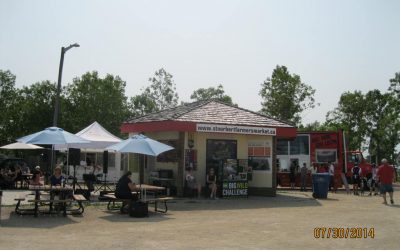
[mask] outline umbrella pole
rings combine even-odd
[[[140,154],[137,154],[138,163],[139,173],[139,187],[141,183],[140,182]]]
[[[54,168],[56,158],[55,160],[55,158],[54,143],[52,146],[51,156],[52,154],[51,159],[50,173],[52,173]]]
[[[69,159],[69,149],[67,144],[67,162],[66,160],[67,164],[66,162],[67,171],[68,171],[67,175],[70,176],[70,172]]]

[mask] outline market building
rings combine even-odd
[[[257,195],[276,196],[276,152],[277,138],[296,138],[296,128],[286,123],[268,117],[261,114],[213,100],[207,100],[186,104],[173,108],[164,110],[133,119],[122,124],[121,131],[130,135],[142,133],[149,137],[173,146],[175,150],[164,153],[157,157],[137,157],[138,159],[131,158],[127,168],[132,171],[138,182],[150,183],[155,182],[170,186],[172,191],[176,188],[179,197],[184,191],[186,170],[193,169],[196,180],[206,187],[206,176],[211,167],[216,171],[219,187],[219,195],[223,197]]]

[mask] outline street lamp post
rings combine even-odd
[[[64,56],[65,52],[74,47],[80,47],[80,45],[76,43],[72,44],[67,47],[62,47],[61,50],[61,54],[59,68],[58,82],[57,89],[55,104],[55,107],[53,121],[53,126],[57,126],[59,110],[60,108],[60,96],[61,86],[62,72],[63,68]]]

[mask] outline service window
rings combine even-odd
[[[319,164],[320,163],[337,162],[337,153],[336,149],[317,149],[316,152],[316,160]]]
[[[309,136],[307,135],[298,135],[295,140],[291,141],[289,141],[290,149],[290,155],[309,155]]]
[[[276,153],[278,155],[289,155],[289,141],[286,139],[279,139],[277,140]]]
[[[254,157],[250,156],[248,160],[248,164],[252,169],[253,170],[264,170],[269,171],[271,170],[270,163],[270,157]]]

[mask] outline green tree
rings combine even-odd
[[[8,70],[4,71],[0,69],[0,141],[1,145],[11,142],[14,138],[14,129],[16,124],[15,117],[16,115],[15,110],[15,106],[17,103],[17,94],[18,96],[17,90],[15,87],[16,76]]]
[[[390,99],[388,94],[383,94],[378,90],[368,91],[365,97],[365,114],[366,126],[368,134],[370,140],[369,147],[369,152],[371,156],[375,156],[377,160],[382,158],[382,147],[381,145],[385,140],[386,135],[385,128],[387,124],[385,124],[386,118],[389,114],[391,108],[389,105]]]
[[[366,109],[365,110],[366,101],[365,97],[359,90],[354,92],[346,92],[341,95],[338,106],[332,111],[328,112],[327,116],[326,121],[329,126],[336,126],[348,131],[350,136],[349,141],[349,148],[354,150],[357,149],[361,149],[364,142],[368,133],[367,128],[367,123],[365,119]]]
[[[378,90],[374,90],[369,92],[365,95],[368,102],[366,106],[366,117],[368,128],[370,143],[369,147],[370,155],[374,157],[375,155],[376,162],[383,158],[387,158],[394,161],[396,147],[400,142],[400,123],[398,98],[390,92],[386,93],[382,93]]]
[[[125,94],[125,89],[126,83],[119,77],[108,74],[103,78],[99,77],[98,71],[88,72],[81,76],[73,79],[73,83],[67,86],[66,101],[64,106],[65,112],[59,122],[72,132],[76,132],[95,121],[97,121],[113,134],[120,135],[120,126],[129,116],[127,101]]]
[[[400,99],[400,72],[396,72],[394,78],[390,79],[390,84],[389,91],[390,91],[394,94],[398,96],[396,97]]]
[[[316,121],[313,122],[305,125],[301,124],[298,128],[298,131],[306,132],[313,131],[336,131],[341,128],[340,127],[339,124],[335,124],[333,123],[329,124],[325,122],[323,123]]]
[[[222,85],[221,84],[216,87],[202,88],[199,89],[194,91],[190,97],[193,100],[198,101],[203,100],[216,99],[230,105],[237,105],[232,102],[232,98],[230,96],[226,95]]]
[[[129,107],[130,112],[133,117],[143,116],[143,115],[157,111],[157,107],[155,101],[145,94],[143,92],[142,94],[134,96],[130,98]]]
[[[156,110],[161,110],[174,107],[178,105],[178,95],[176,91],[176,87],[173,81],[173,76],[169,73],[163,68],[156,71],[153,77],[149,78],[151,85],[144,90],[143,94],[155,101]]]
[[[294,74],[290,74],[287,67],[278,65],[273,71],[272,76],[267,78],[262,85],[262,89],[259,93],[263,99],[261,112],[274,118],[298,124],[301,122],[301,118],[300,114],[305,110],[316,107],[314,98],[315,90],[310,86],[301,82],[300,76]]]
[[[160,70],[156,71],[153,77],[149,78],[150,86],[146,87],[141,94],[131,97],[129,104],[129,108],[131,115],[135,117],[158,111],[165,109],[174,107],[178,105],[178,95],[176,91],[176,87],[172,79],[174,77],[165,70],[166,69],[161,68]]]
[[[19,105],[17,105],[18,109],[17,111],[20,117],[18,129],[21,136],[36,132],[44,129],[44,128],[52,126],[54,109],[54,102],[56,94],[56,90],[55,83],[48,81],[41,81],[33,84],[29,86],[26,86],[19,90]]]

